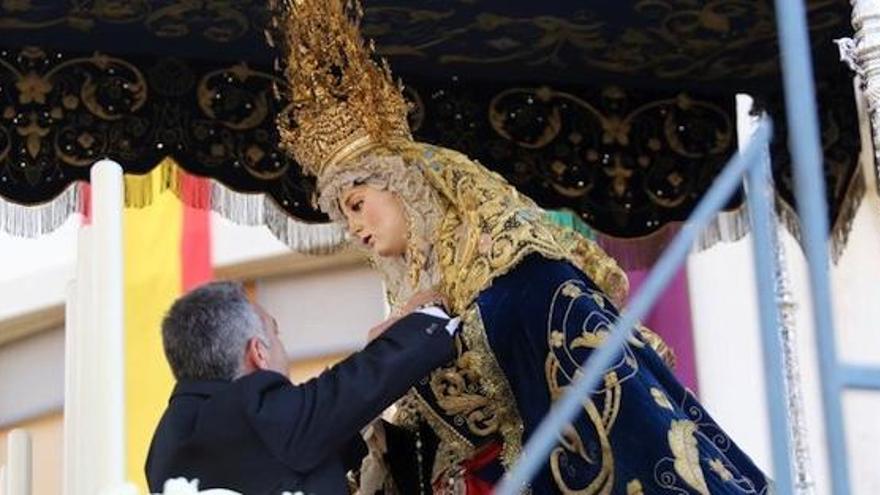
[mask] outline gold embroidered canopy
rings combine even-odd
[[[367,2],[361,29],[407,84],[408,126],[417,139],[464,151],[494,169],[546,208],[571,210],[605,237],[607,244],[644,253],[646,244],[631,239],[650,239],[656,248],[688,213],[734,148],[732,95],[739,90],[754,93],[775,112],[778,67],[770,1],[697,2],[670,0],[598,4],[503,1],[459,2],[379,0]],[[216,201],[208,205],[239,221],[274,224],[276,234],[294,244],[296,226],[327,221],[313,205],[314,185],[298,164],[279,150],[275,120],[292,102],[275,98],[274,85],[284,93],[282,68],[273,67],[279,53],[263,37],[272,15],[263,1],[205,5],[168,0],[73,7],[62,2],[39,8],[27,3],[0,7],[4,33],[0,59],[0,226],[17,235],[38,235],[52,230],[80,206],[75,182],[87,180],[90,163],[105,155],[120,162],[132,174],[145,173],[170,155],[185,172],[215,178]],[[859,146],[846,70],[838,65],[831,39],[851,33],[847,2],[815,0],[808,3],[820,85],[827,175],[838,248],[863,185],[855,172]],[[774,153],[780,198],[791,201],[783,135]],[[132,191],[128,203],[139,203]]]

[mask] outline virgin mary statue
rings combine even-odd
[[[421,289],[436,288],[465,325],[457,340],[457,358],[427,376],[398,402],[396,415],[365,464],[373,467],[361,473],[361,493],[487,494],[520,453],[521,447],[579,371],[580,364],[604,342],[628,291],[623,271],[592,241],[548,221],[543,211],[497,175],[459,152],[413,141],[407,122],[408,106],[388,70],[374,62],[358,31],[359,9],[335,0],[292,0],[276,19],[287,51],[286,69],[293,105],[278,121],[283,144],[306,171],[317,177],[321,209],[348,228],[353,242],[366,249],[387,283],[387,297],[393,307]],[[602,385],[583,401],[581,414],[565,430],[527,490],[534,494],[763,494],[769,492],[766,477],[727,436],[692,395],[675,378],[664,359],[668,351],[653,333],[641,328],[605,372]]]

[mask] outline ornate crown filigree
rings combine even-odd
[[[399,139],[411,140],[407,116],[409,107],[402,94],[401,86],[393,82],[387,62],[378,65],[372,58],[374,51],[372,41],[368,47],[360,36],[359,26],[363,13],[359,2],[336,0],[283,0],[283,6],[276,9],[275,28],[282,38],[287,60],[285,71],[291,92],[292,106],[279,116],[278,124],[282,147],[291,153],[307,172],[320,178],[330,168],[371,148]]]

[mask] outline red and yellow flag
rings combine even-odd
[[[198,197],[198,204],[209,204],[210,185],[207,180],[187,175],[171,160],[167,159],[146,176],[126,176],[126,197],[139,197],[143,206],[126,208],[124,215],[125,363],[127,478],[146,490],[144,466],[151,437],[167,403],[174,381],[163,351],[160,325],[164,315],[176,298],[190,289],[212,279],[210,211],[187,206],[171,191],[174,187],[182,198]]]

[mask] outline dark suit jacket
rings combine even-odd
[[[359,431],[430,371],[454,358],[453,340],[444,327],[447,320],[416,313],[403,318],[365,348],[319,376],[301,385],[294,385],[283,375],[266,371],[255,372],[233,381],[186,381],[178,383],[154,435],[146,463],[146,475],[152,492],[161,491],[166,479],[178,477],[200,480],[200,489],[227,488],[251,495],[301,491],[307,494],[331,495],[348,493],[345,475],[364,453]]]

